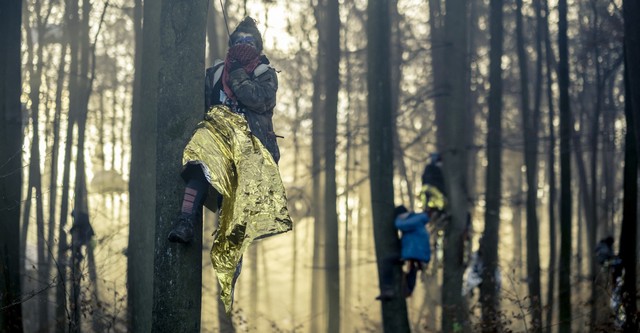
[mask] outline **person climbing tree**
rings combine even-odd
[[[417,276],[417,272],[423,270],[429,262],[431,257],[431,252],[429,234],[425,226],[430,221],[427,212],[420,213],[410,212],[405,206],[401,205],[394,209],[394,223],[396,227],[401,233],[401,249],[399,258],[396,254],[385,259],[383,264],[381,292],[376,300],[388,300],[396,296],[394,291],[393,278],[393,268],[394,264],[398,264],[403,265],[403,289],[405,298],[411,296],[416,284]]]
[[[231,309],[234,284],[240,272],[242,254],[253,240],[288,231],[293,227],[287,208],[285,192],[277,165],[280,156],[272,121],[278,84],[276,72],[263,52],[262,38],[254,20],[250,17],[245,17],[230,36],[228,52],[224,61],[218,61],[206,71],[205,84],[205,119],[197,125],[193,135],[184,150],[182,176],[186,183],[181,210],[168,237],[171,242],[188,244],[193,240],[195,224],[201,214],[203,205],[216,211],[221,203],[220,225],[215,235],[211,255],[212,263],[222,288],[221,297],[228,313]]]

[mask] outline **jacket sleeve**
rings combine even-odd
[[[210,107],[214,104],[213,98],[213,89],[215,82],[212,81],[214,80],[215,68],[211,67],[206,70],[205,79],[205,88],[204,86],[205,94],[205,113],[207,112]]]
[[[404,219],[399,217],[395,219],[395,224],[396,228],[403,232],[413,230],[424,226],[429,220],[426,214],[420,213],[422,214],[415,214],[411,215]]]
[[[242,68],[234,70],[230,74],[230,85],[238,100],[252,111],[259,113],[267,112],[275,107],[276,101],[276,94],[278,87],[277,75],[274,69],[270,68],[265,72],[258,76],[252,79]]]

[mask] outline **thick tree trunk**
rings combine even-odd
[[[63,41],[62,49],[60,55],[60,62],[58,66],[55,103],[55,113],[53,123],[53,140],[51,149],[52,153],[51,158],[51,170],[49,188],[49,217],[48,244],[52,247],[49,252],[53,255],[54,251],[53,246],[54,242],[56,225],[56,214],[58,191],[58,168],[59,158],[60,134],[60,126],[62,111],[62,93],[64,89],[65,73],[65,66],[66,62],[62,60],[67,55],[67,42]],[[46,271],[51,273],[51,266],[54,262],[51,255],[47,263]],[[58,277],[58,270],[61,264],[56,259],[56,267],[54,276]],[[60,281],[57,277],[56,281]],[[58,319],[56,315],[56,320]]]
[[[560,200],[561,204],[560,211],[561,233],[559,277],[559,333],[571,333],[571,265],[572,237],[571,233],[572,217],[571,176],[571,146],[570,142],[572,133],[571,114],[569,102],[569,73],[567,29],[567,0],[560,0],[558,4],[559,19],[558,28],[559,61],[558,68],[558,83],[560,95],[560,165],[561,173],[560,177],[561,187]]]
[[[42,194],[42,176],[40,168],[40,128],[39,124],[40,100],[40,94],[44,64],[43,55],[43,44],[39,41],[36,47],[30,34],[27,34],[27,47],[28,51],[27,64],[29,75],[29,80],[31,108],[30,110],[32,129],[28,184],[28,194],[23,217],[22,248],[26,249],[27,232],[31,217],[32,198],[30,194],[35,193],[36,227],[37,279],[39,284],[36,285],[37,289],[43,288],[48,283],[49,275],[47,269],[45,251],[44,212]],[[44,331],[48,324],[48,292],[42,292],[37,299],[38,316],[37,331]],[[39,35],[43,35],[46,18],[41,17],[41,3],[37,0],[34,5],[35,28]],[[33,29],[27,23],[28,30]],[[26,260],[26,253],[23,252],[24,257]],[[37,59],[34,65],[34,58]]]
[[[624,193],[622,229],[620,235],[620,249],[619,254],[624,271],[622,294],[622,305],[625,309],[626,319],[623,325],[623,333],[638,332],[637,289],[637,268],[638,260],[637,251],[632,250],[637,248],[637,229],[638,219],[637,215],[638,189],[638,151],[635,129],[632,125],[638,121],[636,117],[640,116],[640,104],[634,104],[640,101],[640,95],[635,98],[629,95],[640,93],[636,88],[631,86],[631,79],[630,62],[634,61],[627,52],[627,45],[625,40],[625,102],[625,116],[627,123],[627,131],[625,139]]]
[[[543,21],[544,28],[546,73],[546,90],[548,106],[549,145],[548,149],[549,159],[548,165],[549,181],[549,259],[546,316],[545,326],[546,328],[546,333],[551,333],[553,318],[553,314],[555,294],[556,258],[556,242],[557,238],[556,233],[556,209],[557,202],[556,179],[555,166],[556,162],[555,153],[556,142],[554,124],[554,98],[552,88],[552,59],[553,51],[551,46],[548,21],[548,16],[549,12],[547,2],[545,0],[545,13]]]
[[[537,165],[539,116],[540,112],[539,104],[540,96],[540,89],[536,85],[535,106],[533,113],[530,111],[528,63],[525,47],[522,7],[522,0],[516,0],[516,27],[518,60],[519,64],[523,135],[525,148],[524,155],[526,170],[527,190],[526,194],[527,270],[529,293],[529,298],[533,332],[540,332],[542,320],[541,315],[540,269],[539,246],[539,232],[537,212],[537,193],[538,189],[537,178],[538,169]],[[541,60],[539,57],[536,61],[537,67],[536,78],[538,85],[541,80]],[[541,52],[537,52],[540,58]]]
[[[489,94],[489,106],[487,140],[487,156],[488,162],[486,170],[486,195],[485,228],[480,246],[484,266],[480,291],[480,299],[482,306],[482,332],[497,332],[500,326],[499,311],[499,299],[496,285],[495,272],[498,266],[498,252],[501,199],[502,153],[502,78],[501,59],[503,55],[503,0],[491,0],[490,5],[491,12],[490,27],[490,66],[489,79],[491,88]]]
[[[466,83],[468,66],[467,53],[467,0],[447,0],[446,5],[446,11],[444,29],[444,37],[445,43],[442,50],[446,56],[447,79],[444,85],[447,89],[443,98],[444,108],[446,112],[443,120],[444,128],[442,151],[443,167],[446,187],[449,198],[449,209],[451,213],[451,219],[445,230],[443,270],[442,305],[442,331],[447,332],[463,330],[468,331],[467,306],[461,294],[463,272],[464,272],[462,237],[467,225],[467,219],[469,202],[466,179],[467,175],[469,121],[467,107],[468,87]]]
[[[393,159],[393,113],[391,101],[390,70],[389,54],[390,46],[390,30],[389,1],[369,1],[367,9],[368,18],[367,25],[367,67],[369,131],[369,165],[372,209],[376,254],[378,266],[379,283],[382,284],[381,275],[385,259],[399,255],[399,242],[393,222],[394,199],[393,178]],[[382,301],[382,320],[384,332],[410,332],[405,299],[401,297],[395,297],[388,301]],[[399,265],[394,268],[394,291],[396,295],[401,295],[401,272]]]
[[[155,197],[151,189],[155,188],[155,146],[146,134],[153,133],[155,129],[149,120],[155,116],[155,110],[151,108],[142,108],[142,94],[141,79],[142,75],[143,37],[142,23],[143,15],[143,5],[142,0],[136,0],[134,10],[135,60],[135,70],[132,103],[131,134],[131,156],[129,190],[129,235],[127,253],[128,328],[132,332],[151,332],[151,314],[153,291],[153,260],[155,217]],[[155,59],[147,59],[149,67],[155,65]],[[156,72],[155,68],[148,73]],[[145,103],[152,103],[155,101],[148,101]]]
[[[634,116],[633,124],[635,125],[636,146],[640,153],[640,62],[636,61],[640,58],[640,21],[637,19],[640,14],[640,2],[632,0],[623,0],[624,36],[625,58],[625,69],[628,74],[629,97],[633,107],[632,112]]]
[[[326,243],[324,248],[326,264],[326,287],[328,303],[328,331],[338,333],[340,329],[340,269],[338,231],[336,169],[338,94],[340,86],[339,68],[340,60],[340,25],[339,0],[323,0],[322,21],[323,30],[319,31],[320,47],[325,48],[320,54],[324,53],[326,58],[325,77],[325,120],[324,124],[325,146],[325,190],[324,194],[325,210],[325,227]]]
[[[183,149],[196,125],[202,118],[204,103],[203,92],[206,18],[208,1],[203,0],[176,3],[168,0],[144,3],[143,50],[141,72],[141,97],[145,102],[141,107],[141,115],[146,115],[147,126],[138,130],[155,147],[150,154],[146,171],[152,174],[151,178],[144,177],[138,185],[146,193],[136,192],[141,196],[154,197],[145,199],[152,203],[152,213],[140,217],[139,224],[150,227],[147,231],[155,236],[154,262],[153,299],[151,331],[196,332],[200,331],[201,293],[202,228],[200,224],[196,224],[194,242],[190,245],[169,243],[167,236],[173,225],[176,215],[180,210],[179,205],[184,186],[179,174]],[[152,247],[146,247],[142,251],[151,251]],[[134,283],[149,283],[143,280]]]
[[[22,110],[20,101],[21,77],[20,44],[22,1],[5,1],[0,4],[0,136],[3,143],[0,147],[0,173],[6,177],[0,177],[0,211],[4,212],[0,216],[0,281],[0,305],[3,309],[0,313],[0,331],[15,332],[23,332],[21,304],[18,299],[21,295],[19,262],[20,252],[19,242],[20,238],[20,209],[22,181]]]
[[[312,319],[310,325],[311,332],[322,332],[327,331],[327,301],[325,289],[327,284],[325,270],[326,261],[324,248],[326,241],[325,227],[326,217],[324,197],[325,199],[325,158],[326,148],[324,128],[326,119],[325,114],[326,107],[325,90],[326,84],[325,69],[327,60],[321,44],[320,36],[323,29],[322,20],[323,5],[319,2],[314,8],[314,14],[319,38],[318,43],[318,50],[315,75],[313,84],[312,109],[312,162],[311,169],[313,182],[312,207],[312,214],[314,218],[312,271],[311,282],[311,303],[310,307]]]

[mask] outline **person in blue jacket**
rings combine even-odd
[[[375,299],[382,300],[387,300],[394,297],[393,278],[393,263],[401,263],[406,266],[403,270],[404,290],[405,298],[411,295],[416,284],[417,272],[426,267],[430,260],[431,254],[429,235],[425,225],[429,222],[429,217],[427,212],[419,213],[408,211],[406,207],[402,205],[395,208],[394,215],[394,222],[395,226],[401,233],[401,249],[399,258],[395,255],[388,258],[383,261],[381,281],[381,294]]]

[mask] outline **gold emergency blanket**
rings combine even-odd
[[[221,297],[227,313],[231,312],[235,281],[240,273],[242,255],[254,239],[262,238],[291,230],[292,224],[287,207],[287,201],[284,187],[279,172],[278,167],[269,153],[259,140],[250,133],[247,122],[242,115],[231,112],[227,106],[213,106],[205,116],[205,120],[199,123],[183,154],[183,165],[195,163],[201,166],[209,183],[223,196],[222,206],[218,229],[214,234],[214,239],[211,251],[211,260],[221,287]]]
[[[420,194],[420,198],[423,205],[423,210],[431,209],[440,210],[440,211],[444,210],[447,204],[447,200],[440,190],[434,186],[428,184],[424,184],[422,188]]]

